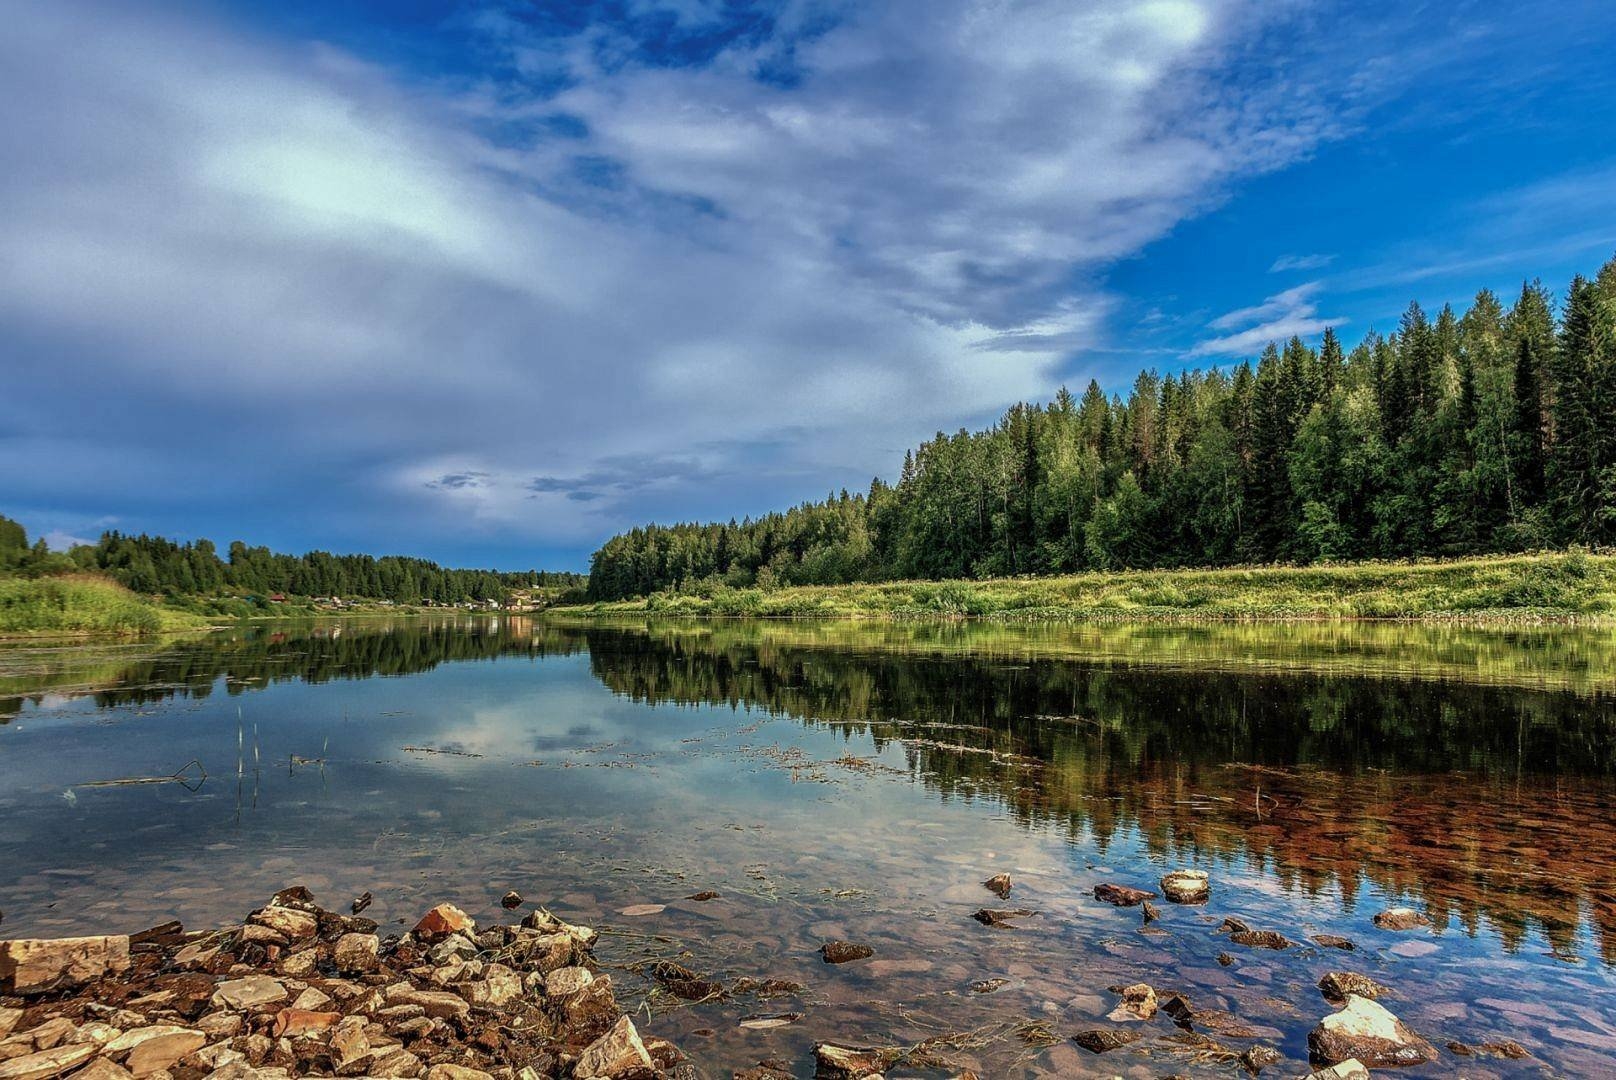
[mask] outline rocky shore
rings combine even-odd
[[[203,1080],[284,1080],[304,1076],[424,1078],[428,1080],[644,1080],[696,1076],[672,1043],[643,1036],[615,1000],[612,982],[594,963],[595,929],[566,923],[537,907],[515,925],[481,928],[451,903],[431,908],[407,934],[384,938],[363,914],[369,896],[354,900],[352,915],[322,909],[304,887],[284,889],[239,926],[193,933],[174,922],[131,935],[0,941],[0,1080]]]

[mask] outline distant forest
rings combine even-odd
[[[221,559],[211,540],[179,543],[160,537],[105,532],[96,544],[76,546],[66,553],[50,553],[42,539],[31,546],[21,525],[0,516],[0,571],[56,573],[77,570],[103,572],[135,592],[176,597],[250,595],[262,598],[275,594],[303,597],[327,596],[445,604],[507,598],[511,590],[533,588],[578,588],[585,582],[582,574],[544,571],[504,572],[444,568],[425,560],[398,556],[335,555],[319,551],[298,555],[282,554],[236,541],[230,544],[227,559]]]
[[[865,495],[841,492],[819,502],[741,522],[644,526],[612,538],[593,555],[588,594],[609,601],[666,589],[846,583],[901,578],[947,579],[1111,569],[1458,555],[1616,542],[1616,262],[1615,258],[1591,280],[1578,276],[1559,303],[1539,282],[1526,283],[1510,308],[1484,290],[1461,315],[1446,305],[1433,319],[1414,302],[1391,334],[1370,333],[1349,351],[1327,330],[1317,350],[1295,338],[1229,370],[1140,373],[1126,398],[1106,395],[1092,380],[1079,399],[1063,388],[1048,406],[1016,404],[989,430],[937,435],[906,455],[896,485],[875,478]]]

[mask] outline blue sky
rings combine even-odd
[[[0,135],[18,152],[0,179],[0,511],[60,543],[111,528],[303,549],[411,553],[458,565],[582,567],[601,538],[637,521],[753,515],[895,472],[905,447],[937,430],[986,424],[1016,399],[1046,400],[1062,382],[1124,390],[1138,369],[1237,363],[1271,338],[1390,327],[1410,298],[1432,308],[1538,276],[1555,289],[1616,253],[1616,23],[1600,4],[1104,2],[755,3],[639,0],[600,4],[440,1],[175,3],[18,3],[0,40]]]

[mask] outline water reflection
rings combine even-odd
[[[413,898],[425,874],[514,883],[513,871],[572,875],[578,890],[557,899],[592,917],[643,895],[647,874],[674,898],[707,883],[762,904],[706,937],[755,965],[734,970],[811,981],[815,967],[760,971],[756,957],[811,954],[816,933],[863,934],[888,943],[882,958],[923,947],[926,966],[888,968],[883,987],[893,1002],[947,974],[964,982],[988,974],[947,905],[979,906],[978,865],[988,845],[1028,883],[1051,925],[1092,926],[1082,889],[1107,862],[1143,881],[1164,863],[1197,863],[1243,884],[1243,909],[1291,931],[1357,929],[1391,896],[1422,901],[1440,926],[1473,936],[1456,961],[1486,962],[1489,978],[1462,992],[1440,982],[1448,959],[1407,951],[1404,984],[1427,977],[1438,998],[1556,1001],[1549,1017],[1522,1012],[1498,1033],[1517,1037],[1538,1022],[1540,1054],[1564,1039],[1563,1010],[1606,987],[1616,954],[1612,795],[1616,772],[1616,650],[1607,631],[1311,626],[1028,628],[918,624],[574,623],[504,618],[275,625],[159,647],[0,650],[0,714],[32,732],[62,716],[63,730],[9,770],[0,742],[0,805],[13,821],[13,864],[31,871],[0,896],[51,926],[27,890],[52,889],[123,847],[156,853],[123,880],[181,876],[206,857],[251,886],[294,872]],[[1017,983],[1059,1003],[1074,964],[1129,982],[1147,958],[1197,987],[1302,977],[1277,959],[1224,972],[1212,959],[1222,942],[1089,941],[1087,929],[1059,947],[1029,936],[995,938]],[[49,812],[53,790],[120,769],[177,765],[202,743],[234,752],[239,704],[246,705],[234,822],[240,834],[219,834],[209,797],[145,791],[138,822],[126,803],[85,797],[70,819]],[[1277,985],[1268,1005],[1230,999],[1296,1044],[1312,1021],[1283,1011]],[[822,883],[859,880],[863,922],[826,906]],[[155,710],[164,723],[99,732],[82,727]],[[712,1059],[746,1065],[750,1045],[715,1045]],[[1596,1007],[1581,1035],[1594,1040],[1616,1017]],[[1048,836],[1067,838],[1071,866],[1052,865]],[[836,787],[841,749],[861,784]],[[916,930],[913,913],[942,909],[937,929]],[[870,1001],[847,995],[846,1016],[869,1018]],[[204,893],[183,884],[164,897],[198,903]],[[966,1004],[930,1005],[951,1021]]]

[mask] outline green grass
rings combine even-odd
[[[14,636],[83,635],[141,635],[201,628],[207,624],[206,618],[165,608],[147,598],[134,594],[111,580],[90,574],[33,578],[0,577],[0,635]]]
[[[855,585],[787,587],[769,590],[704,587],[687,592],[663,592],[641,600],[578,606],[576,612],[722,617],[977,618],[1024,622],[1174,619],[1211,620],[1419,619],[1503,622],[1598,621],[1616,617],[1616,556],[1574,552],[1440,561],[1371,562],[1303,567],[1277,566],[1198,570],[1142,571],[941,582],[907,581]]]

